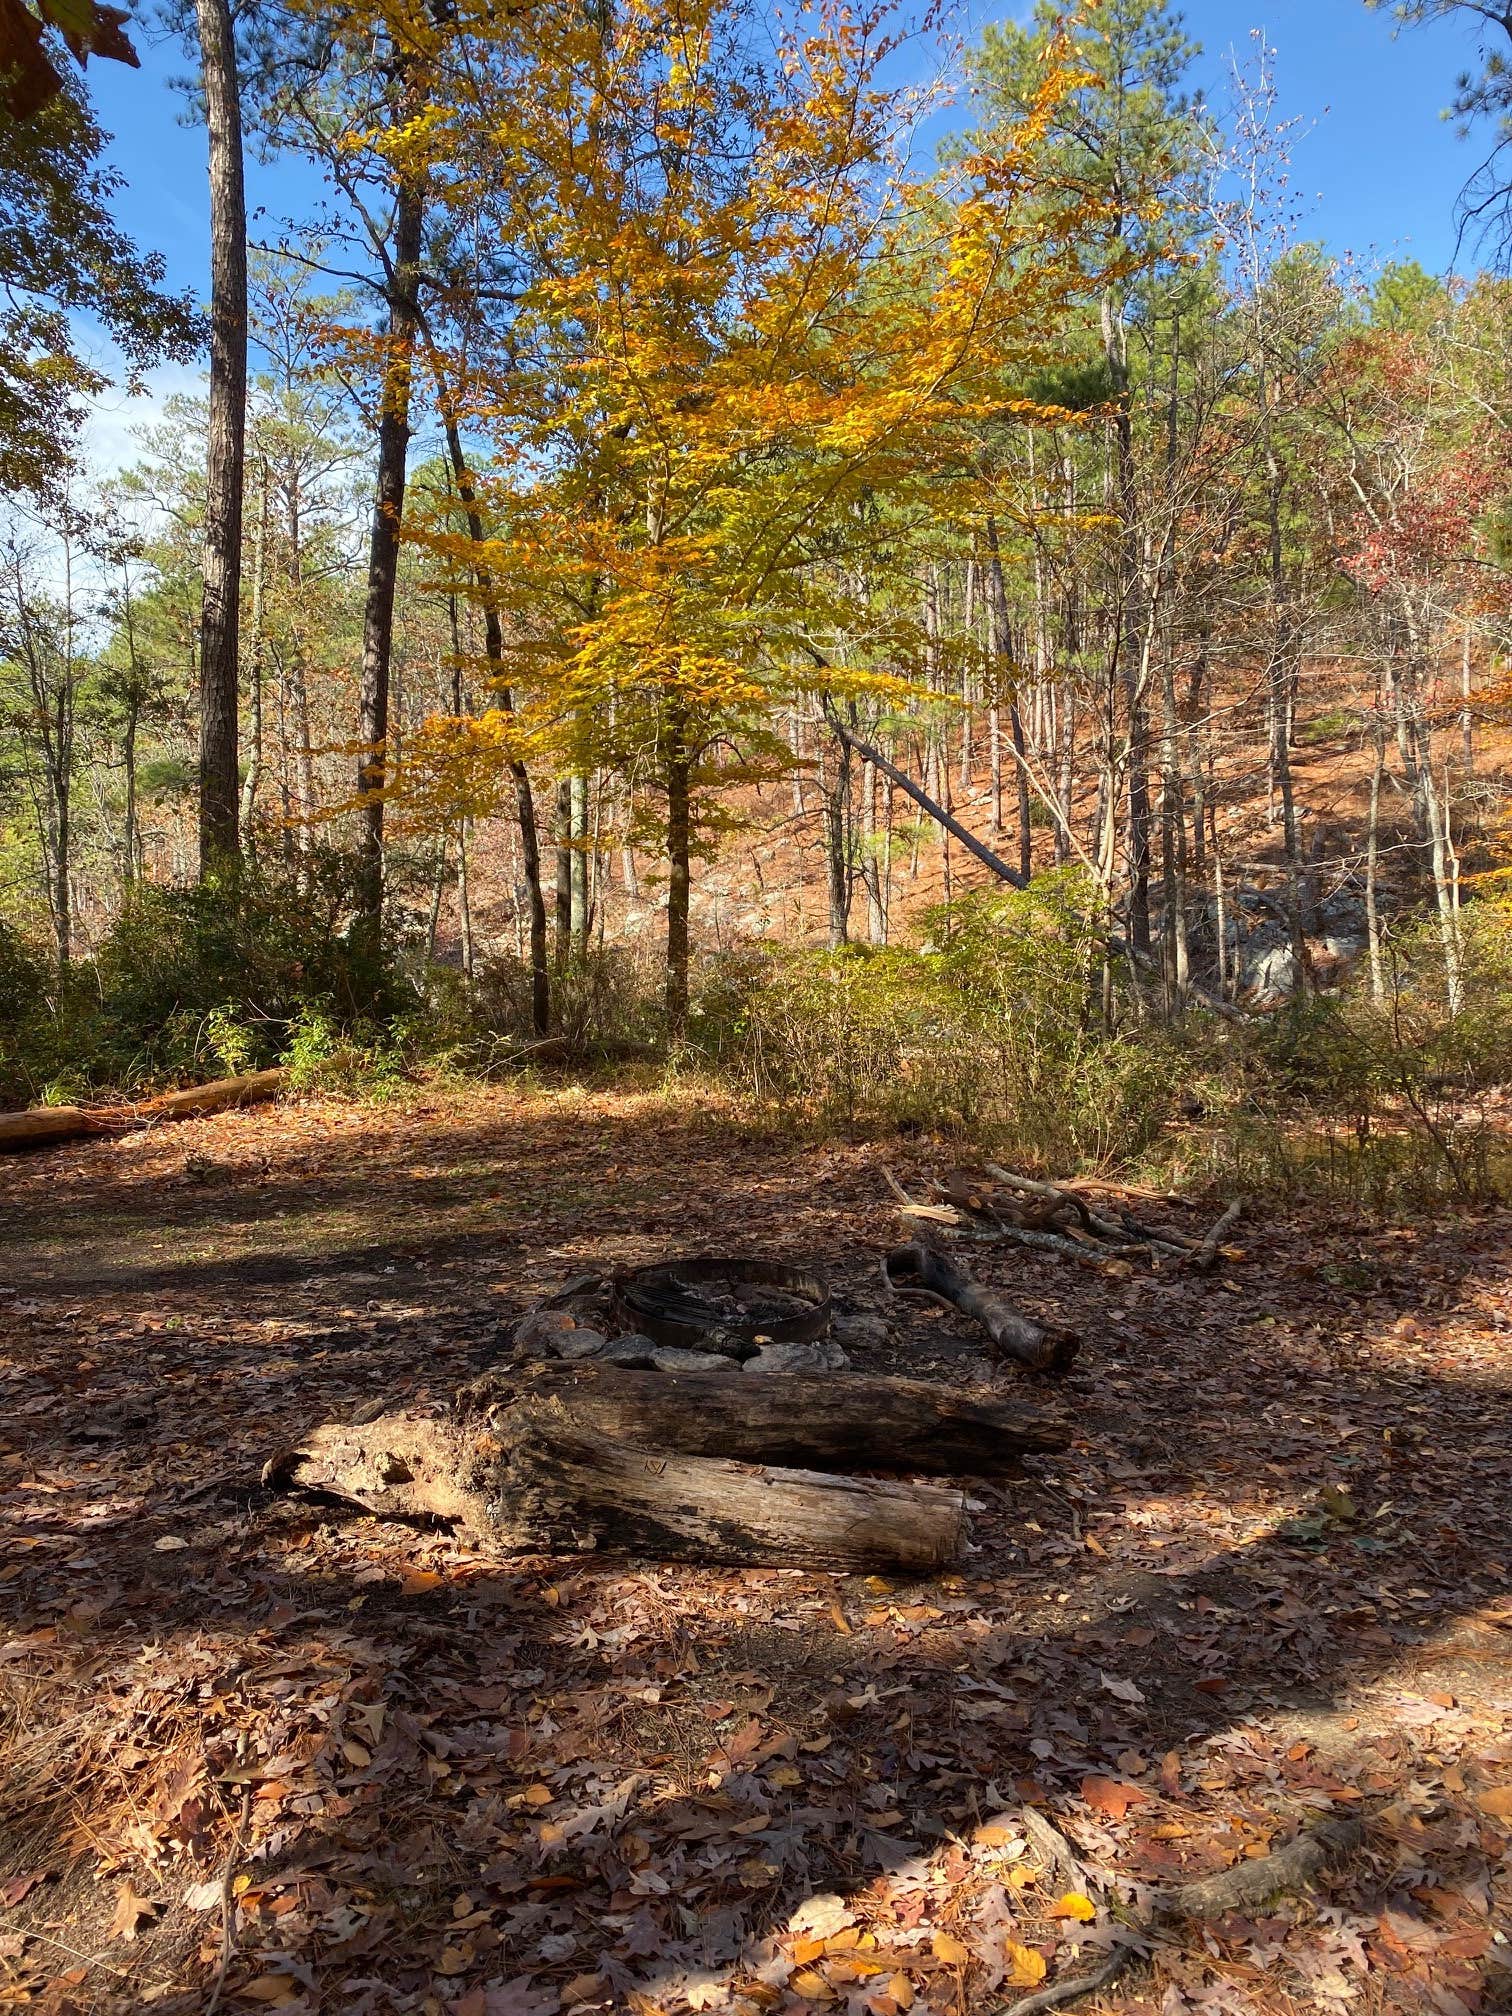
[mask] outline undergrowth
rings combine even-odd
[[[1512,1147],[1500,1101],[1512,1073],[1512,907],[1485,901],[1464,913],[1463,998],[1455,1016],[1446,1012],[1441,944],[1432,929],[1401,930],[1390,943],[1379,994],[1362,972],[1345,990],[1235,1024],[1196,1010],[1172,1020],[1123,963],[1105,971],[1105,926],[1090,878],[1073,868],[1038,877],[1029,891],[984,891],[929,913],[917,945],[825,951],[756,944],[702,959],[685,1041],[666,1044],[655,947],[593,947],[553,972],[554,1028],[544,1042],[531,1031],[529,974],[519,961],[495,955],[470,980],[444,967],[364,972],[349,949],[336,877],[326,898],[247,874],[233,887],[138,890],[95,961],[60,980],[13,932],[0,929],[0,1094],[9,1102],[82,1097],[285,1063],[294,1086],[391,1099],[413,1085],[554,1071],[657,1077],[671,1097],[703,1084],[738,1102],[751,1121],[788,1132],[929,1135],[965,1158],[976,1152],[1053,1176],[1120,1172],[1165,1185],[1285,1199],[1310,1196],[1365,1214],[1418,1211],[1512,1195]]]

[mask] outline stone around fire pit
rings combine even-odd
[[[578,1328],[553,1334],[548,1341],[559,1357],[568,1361],[596,1358],[601,1356],[608,1341],[602,1332],[588,1328]]]
[[[574,1317],[564,1309],[536,1308],[521,1317],[515,1327],[514,1337],[516,1344],[538,1355],[554,1355],[560,1347],[562,1336],[575,1328]]]
[[[870,1312],[863,1311],[848,1315],[836,1316],[832,1326],[832,1334],[840,1344],[864,1349],[885,1347],[889,1341],[889,1330],[886,1321],[880,1316]]]
[[[727,1372],[733,1369],[729,1358],[716,1353],[699,1351],[672,1346],[656,1346],[651,1353],[650,1360],[653,1369],[664,1372]]]
[[[849,1356],[836,1344],[828,1339],[804,1343],[769,1344],[744,1363],[742,1370],[746,1373],[822,1373],[847,1370],[850,1364]]]

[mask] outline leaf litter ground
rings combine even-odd
[[[1086,1338],[1063,1398],[1078,1422],[1074,1449],[1019,1482],[976,1490],[975,1549],[959,1575],[923,1584],[577,1559],[490,1564],[450,1539],[260,1492],[260,1461],[309,1424],[375,1397],[437,1401],[499,1350],[501,1326],[546,1288],[583,1269],[729,1245],[825,1267],[845,1305],[889,1320],[861,1367],[1012,1390],[955,1315],[885,1302],[876,1260],[897,1233],[875,1148],[778,1139],[715,1107],[576,1090],[474,1094],[381,1112],[331,1101],[226,1116],[6,1164],[0,1240],[0,2006],[86,2011],[310,2010],[548,2016],[559,2010],[985,2012],[1097,1965],[1162,1887],[1261,1854],[1322,1813],[1361,1815],[1366,1847],[1311,1894],[1168,1941],[1106,2006],[1138,2011],[1498,2012],[1512,2007],[1512,1609],[1507,1568],[1512,1519],[1512,1269],[1505,1212],[1409,1230],[1266,1219],[1219,1277],[1108,1275],[1009,1247],[970,1253],[983,1279]],[[1050,1817],[1076,1850],[1071,1872],[1048,1865],[1022,1821],[1026,1804]],[[905,1182],[949,1165],[920,1141],[887,1156]]]

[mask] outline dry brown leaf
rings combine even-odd
[[[1014,1987],[1034,1987],[1044,1979],[1047,1969],[1047,1964],[1042,1953],[1011,1939],[1005,1942],[1005,1956],[1009,1969],[1006,1984]]]

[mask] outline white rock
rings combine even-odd
[[[657,1346],[651,1353],[651,1363],[654,1369],[665,1372],[693,1372],[728,1371],[732,1369],[729,1359],[717,1354],[669,1346]]]
[[[837,1343],[827,1339],[812,1342],[768,1345],[747,1361],[742,1368],[745,1373],[820,1373],[844,1370],[850,1366],[850,1359]]]

